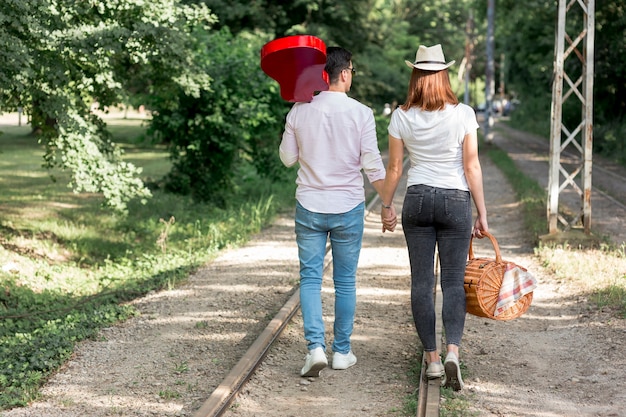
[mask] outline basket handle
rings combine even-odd
[[[496,261],[497,263],[501,263],[502,261],[499,246],[496,239],[493,235],[488,232],[484,231],[481,231],[481,234],[489,238],[495,250],[496,257]],[[472,243],[474,238],[473,235],[471,241],[470,239],[469,254],[469,258],[470,260],[475,258],[474,256]]]

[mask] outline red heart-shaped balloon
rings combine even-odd
[[[323,41],[315,36],[307,35],[296,35],[277,39],[265,44],[261,50],[261,68],[266,74],[279,83],[281,96],[285,100],[291,102],[310,102],[316,91],[326,91],[329,87],[328,75],[324,70],[326,59],[326,47]]]

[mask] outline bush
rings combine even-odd
[[[604,156],[612,158],[623,164],[626,164],[626,147],[624,139],[626,136],[626,122],[619,120],[594,127],[594,143],[593,141],[594,152]]]
[[[169,94],[157,96],[154,104],[156,112],[150,130],[169,144],[173,168],[166,178],[166,188],[175,193],[192,195],[197,201],[209,201],[224,207],[224,192],[232,188],[238,165],[250,162],[256,169],[258,174],[272,180],[282,177],[284,170],[278,158],[278,148],[284,117],[289,108],[289,104],[281,100],[277,84],[262,72],[259,63],[263,38],[242,33],[235,38],[226,28],[218,32],[196,32],[198,61],[212,80],[210,90],[199,91],[197,95],[188,94],[181,85],[173,101]]]

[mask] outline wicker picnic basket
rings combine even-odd
[[[475,258],[472,245],[473,237],[470,243],[468,261],[467,260],[464,282],[467,306],[467,312],[473,315],[498,320],[509,320],[514,319],[524,314],[531,304],[533,296],[532,292],[526,294],[515,302],[513,306],[496,316],[494,315],[503,278],[508,262],[502,260],[500,250],[497,241],[494,236],[487,232],[482,232],[483,235],[489,238],[495,250],[495,258]],[[524,267],[518,266],[525,271]]]

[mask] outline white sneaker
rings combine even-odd
[[[304,377],[318,377],[321,370],[325,368],[329,364],[325,353],[322,347],[317,347],[317,348],[310,350],[306,357],[304,366],[301,370],[300,375]]]
[[[350,351],[346,354],[342,354],[337,352],[333,353],[332,368],[336,370],[344,370],[356,364],[357,362],[357,357],[352,353],[354,352]]]
[[[464,385],[461,374],[459,363],[457,356],[454,352],[448,352],[445,359],[444,364],[445,373],[441,384],[445,387],[452,387],[455,391],[459,391],[463,389]]]
[[[427,379],[434,379],[441,378],[444,374],[444,367],[439,360],[438,362],[433,362],[429,363],[426,371],[426,375]]]

